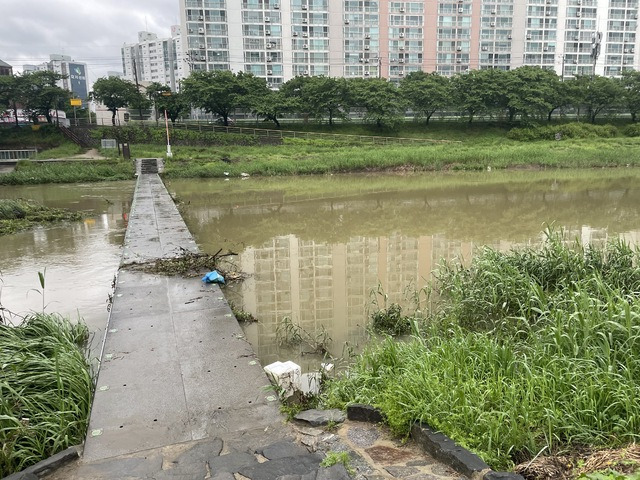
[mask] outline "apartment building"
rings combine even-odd
[[[618,75],[624,70],[638,68],[638,0],[424,0],[402,1],[364,0],[180,0],[181,24],[184,35],[183,52],[190,71],[227,69],[248,72],[266,78],[274,88],[296,75],[322,75],[352,77],[382,77],[397,81],[410,72],[420,70],[450,75],[471,69],[498,68],[508,70],[524,65],[533,65],[551,69],[568,78],[578,74]]]
[[[184,60],[180,26],[175,25],[171,27],[171,38],[159,38],[155,33],[143,31],[138,32],[138,42],[130,44],[125,43],[121,49],[123,73],[122,77],[132,82],[144,83],[149,82],[156,82],[170,86],[172,90],[176,90],[179,80],[188,76],[189,70],[188,65]]]
[[[73,93],[75,97],[83,100],[87,99],[88,90],[87,79],[87,64],[83,62],[78,62],[74,60],[70,56],[58,54],[50,54],[50,61],[35,65],[31,64],[27,64],[23,65],[23,72],[48,71],[53,71],[66,77],[58,82],[58,86]]]

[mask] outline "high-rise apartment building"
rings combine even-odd
[[[124,44],[121,50],[123,77],[132,82],[157,82],[169,86],[175,91],[179,80],[188,76],[189,71],[188,66],[183,59],[182,37],[179,26],[175,25],[171,27],[171,38],[159,38],[154,33],[142,31],[138,33],[138,43]]]
[[[450,75],[472,69],[495,68],[512,69],[525,65],[533,65],[554,70],[565,77],[582,74],[619,75],[623,70],[638,68],[638,0],[425,0],[403,1],[365,0],[180,0],[184,55],[190,71],[227,69],[248,72],[265,78],[275,87],[297,75],[323,75],[353,77],[382,77],[397,81],[410,72],[420,70]]]
[[[71,56],[56,54],[50,54],[50,62],[46,62],[37,65],[27,64],[23,65],[23,72],[46,71],[53,71],[66,77],[58,82],[58,86],[73,93],[75,97],[86,101],[88,92],[87,77],[87,63],[74,61]]]

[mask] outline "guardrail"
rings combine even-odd
[[[37,149],[33,149],[11,150],[0,150],[0,160],[14,160],[31,159],[37,157]]]
[[[418,138],[396,137],[388,137],[364,135],[333,134],[329,133],[305,132],[286,130],[279,130],[217,125],[197,123],[177,123],[173,128],[177,129],[194,130],[205,132],[231,133],[249,135],[270,138],[278,138],[318,139],[386,145],[391,144],[426,144],[449,143],[460,143],[455,141]]]

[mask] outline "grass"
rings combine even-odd
[[[46,207],[36,202],[22,199],[0,199],[0,236],[9,234],[41,224],[64,221],[76,221],[82,219],[82,214],[78,212],[71,212],[66,210]]]
[[[105,181],[128,180],[134,178],[134,167],[131,161],[108,161],[85,161],[36,163],[29,161],[22,161],[17,164],[14,171],[0,176],[0,185],[25,185],[51,183],[71,183]]]
[[[367,403],[381,408],[395,433],[406,435],[414,421],[422,421],[476,452],[495,469],[506,469],[535,457],[539,452],[556,453],[580,447],[615,447],[636,441],[640,418],[640,253],[617,241],[602,247],[586,247],[576,243],[568,246],[558,233],[551,233],[542,247],[502,253],[487,248],[481,251],[469,266],[448,265],[441,269],[436,286],[440,294],[440,305],[424,317],[421,333],[405,343],[388,339],[368,347],[348,373],[331,384],[324,400],[327,405],[341,407],[348,403]]]
[[[82,443],[87,427],[93,388],[91,371],[85,356],[89,329],[83,324],[73,324],[68,320],[52,314],[34,314],[25,319],[23,323],[15,327],[0,323],[0,477],[19,471],[72,445]]]

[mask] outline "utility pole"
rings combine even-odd
[[[595,75],[596,64],[598,56],[599,56],[600,52],[602,33],[600,32],[594,32],[592,36],[591,55],[593,63],[593,68],[591,78],[593,79]]]
[[[132,59],[133,71],[135,80],[136,88],[139,95],[140,93],[140,88],[138,80],[137,68],[135,56],[133,56]],[[139,105],[140,122],[141,120],[141,123],[143,119],[142,112],[142,105]]]
[[[378,79],[381,79],[382,77],[382,57],[380,56],[378,56]]]

